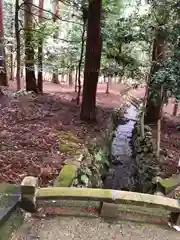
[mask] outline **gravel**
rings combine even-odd
[[[177,232],[165,226],[152,225],[148,225],[140,223],[134,222],[120,222],[116,223],[112,220],[106,221],[101,218],[90,218],[68,217],[55,217],[57,218],[42,219],[44,220],[35,219],[31,219],[25,222],[19,232],[14,235],[11,240],[91,240],[89,239],[96,240],[142,240],[169,240],[171,239],[176,240],[180,240],[180,233]]]

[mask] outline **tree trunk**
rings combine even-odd
[[[72,72],[70,72],[69,75],[69,86],[72,86],[73,85],[73,81]]]
[[[107,82],[106,89],[106,94],[109,94],[110,85],[112,80],[112,78],[109,74],[106,84]]]
[[[62,73],[61,76],[61,81],[64,82],[64,73]]]
[[[8,86],[7,76],[6,72],[5,57],[4,39],[4,26],[3,22],[4,20],[3,15],[3,11],[4,7],[3,4],[3,0],[0,0],[0,85],[3,86]]]
[[[32,8],[33,0],[24,0],[25,5],[24,6],[24,16],[25,34],[25,63],[26,81],[26,91],[32,91],[36,93],[38,92],[35,75],[34,62],[34,53],[33,42],[32,29],[33,25]]]
[[[59,16],[60,7],[59,2],[59,0],[54,0],[52,4],[53,9],[53,13],[54,13],[52,18],[54,23],[56,22]],[[52,78],[52,83],[59,84],[59,78],[58,71],[56,70],[54,70]],[[54,37],[53,35],[54,41],[55,42],[56,42],[59,36],[59,29],[56,29],[55,33],[54,31]]]
[[[13,42],[11,41],[12,46],[11,44],[11,48],[10,52],[11,50],[10,59],[10,80],[12,80],[13,82],[14,78],[14,65],[13,50]],[[13,25],[14,23],[12,19],[11,21],[11,35],[13,36],[14,31],[13,30]],[[11,14],[13,17],[13,9],[14,5],[13,4],[13,0],[11,3]]]
[[[15,28],[16,42],[17,46],[16,51],[16,57],[17,65],[16,74],[17,90],[20,90],[21,88],[20,67],[20,40],[19,23],[19,0],[16,0],[15,7]]]
[[[161,135],[161,122],[162,116],[163,100],[163,87],[161,87],[160,93],[161,103],[160,116],[158,120],[157,121],[157,129],[156,144],[156,155],[159,159],[160,155],[160,151]]]
[[[84,52],[84,40],[85,42],[84,38],[86,29],[86,21],[88,20],[85,20],[83,24],[83,27],[81,39],[81,50],[79,62],[78,69],[78,89],[77,102],[78,106],[80,103],[81,87],[81,68]]]
[[[157,85],[154,85],[154,83],[152,79],[153,74],[157,72],[160,69],[162,61],[164,60],[165,46],[165,38],[164,34],[162,30],[157,30],[154,42],[153,44],[152,61],[153,62],[151,68],[150,74],[149,89],[150,90],[152,90],[150,94],[150,91],[149,91],[148,96],[147,104],[146,108],[145,123],[156,123],[159,118],[160,118],[161,113],[161,101],[159,98],[159,96],[155,103],[152,99],[155,98],[155,94],[160,96],[161,86]]]
[[[40,37],[38,45],[38,80],[37,84],[38,88],[38,91],[42,93],[43,91],[43,39],[44,38]],[[44,4],[44,0],[39,0],[39,23],[41,24],[42,21]]]
[[[86,47],[85,65],[84,74],[83,95],[82,100],[81,111],[80,116],[81,120],[89,121],[92,122],[96,120],[96,95],[98,79],[100,66],[101,50],[101,32],[100,27],[102,4],[102,0],[92,0],[89,2],[88,17],[87,42]]]
[[[78,67],[76,67],[75,80],[75,92],[77,92],[77,87],[78,73]]]
[[[173,111],[173,116],[177,116],[178,110],[178,104],[179,106],[178,101],[177,99],[175,102],[175,103]]]

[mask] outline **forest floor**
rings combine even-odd
[[[161,147],[160,145],[161,151],[161,166],[162,172],[164,172],[166,176],[170,176],[177,173],[177,166],[180,160],[180,127],[178,130],[178,126],[180,126],[180,111],[178,111],[177,117],[172,116],[174,106],[173,99],[170,99],[168,105],[164,107],[164,115],[163,120],[161,124]],[[154,127],[156,133],[156,126],[155,128]]]
[[[96,137],[105,127],[103,119],[107,118],[108,110],[113,108],[120,107],[125,100],[120,94],[126,87],[122,84],[111,86],[110,94],[105,94],[106,84],[98,84],[97,103],[98,105],[97,124],[92,125],[88,125],[79,120],[79,113],[80,109],[72,99],[75,99],[76,95],[73,88],[63,85],[58,85],[47,82],[44,82],[44,90],[45,94],[37,97],[23,96],[17,99],[4,96],[0,99],[1,110],[0,111],[0,170],[1,168],[0,182],[20,183],[23,178],[28,175],[38,176],[43,185],[50,184],[59,172],[66,158],[65,154],[59,151],[59,131],[69,131],[76,135],[83,142],[88,138]],[[180,132],[176,129],[177,121],[180,123],[180,118],[173,118],[166,114],[166,120],[163,125],[162,136],[162,149],[166,149],[167,153],[163,166],[170,174],[175,173],[180,154]],[[138,98],[144,96],[144,88],[129,91],[134,97]],[[15,90],[15,83],[11,82],[7,91],[11,92]],[[168,105],[165,110],[170,114],[174,105]]]
[[[125,86],[121,85],[113,86],[110,94],[105,94],[106,85],[99,84],[97,98],[98,109],[97,114],[97,124],[89,125],[79,120],[80,107],[76,105],[76,101],[72,101],[76,96],[74,89],[64,85],[58,85],[46,82],[44,84],[44,95],[40,95],[35,97],[30,96],[23,96],[16,98],[9,97],[6,95],[0,98],[0,103],[1,107],[0,114],[0,170],[1,168],[0,182],[20,183],[24,176],[30,175],[39,177],[41,185],[51,184],[60,171],[67,156],[59,150],[59,138],[60,131],[69,131],[79,138],[80,142],[85,142],[87,139],[95,137],[100,134],[102,130],[106,127],[102,119],[107,118],[108,110],[119,106],[123,103],[123,98],[121,97],[119,92],[124,90]],[[15,82],[10,82],[10,87],[4,90],[11,94],[15,89]],[[141,93],[136,91],[132,91],[133,95],[140,96]]]

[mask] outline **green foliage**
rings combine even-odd
[[[47,39],[47,38],[51,36],[52,38],[54,33],[58,27],[58,23],[56,23],[52,24],[52,23],[48,21],[44,21],[44,22],[38,24],[35,28],[33,32],[33,41],[36,43],[40,41],[41,40]]]
[[[89,179],[87,175],[81,175],[81,182],[87,186],[88,186]]]
[[[101,165],[103,166],[107,165],[105,166],[109,166],[109,162],[107,158],[106,152],[102,149],[100,147],[99,151],[94,154],[95,161],[96,163]]]
[[[179,78],[180,72],[180,62],[179,64],[180,51],[179,36],[180,38],[179,11],[179,5],[173,1],[166,0],[164,1],[151,1],[151,13],[154,18],[154,22],[155,34],[160,28],[161,32],[161,35],[164,39],[164,43],[163,60],[157,62],[159,66],[157,71],[153,74],[152,78],[152,82],[150,91],[154,94],[156,99],[158,99],[158,93],[154,89],[160,88],[161,85],[168,94],[168,96],[175,96],[179,101],[180,97],[180,82]]]
[[[102,13],[102,43],[101,66],[101,73],[106,76],[109,75],[116,75],[139,79],[143,77],[149,70],[151,64],[152,46],[157,31],[161,27],[165,36],[166,56],[159,70],[153,77],[154,85],[159,84],[163,84],[164,88],[169,91],[179,99],[179,80],[178,82],[179,70],[178,56],[180,49],[178,39],[180,35],[180,6],[179,1],[165,0],[152,0],[144,6],[137,0],[103,0],[102,3],[103,8]],[[66,21],[59,20],[55,23],[51,20],[52,16],[50,12],[44,12],[46,19],[40,24],[36,23],[33,30],[33,42],[31,43],[35,50],[35,55],[37,51],[38,42],[43,39],[44,56],[43,63],[45,71],[58,71],[60,73],[70,73],[77,68],[80,57],[82,36],[83,22],[87,17],[88,1],[78,0],[67,1],[66,10],[61,12],[61,18]],[[10,0],[5,0],[5,16],[4,20],[5,28],[5,37],[8,38],[12,37],[11,29],[11,20],[14,20],[14,16],[12,16],[12,4]],[[53,33],[59,28],[59,39],[56,41],[53,40]],[[20,26],[22,27],[23,14],[20,11]],[[82,72],[84,65],[84,57],[83,55],[82,68]],[[35,64],[37,64],[37,54],[35,56]],[[86,46],[86,33],[84,39]],[[11,52],[11,48],[6,47]],[[23,63],[23,53],[21,56]],[[15,36],[13,38],[15,41]]]
[[[130,9],[133,3],[129,6],[127,4],[123,6],[122,1],[119,9],[113,8],[107,17],[102,30],[103,41],[102,64],[102,73],[106,72],[106,75],[111,74],[115,74],[121,76],[125,75],[125,76],[134,78],[136,76],[140,74],[142,70],[142,66],[147,66],[147,59],[148,61],[147,52],[145,46],[146,43],[142,33],[143,25],[144,27],[144,22],[140,16],[136,11],[132,11],[132,13],[128,17],[123,15],[122,11]]]
[[[159,85],[163,86],[164,90],[168,91],[171,96],[175,96],[176,98],[176,99],[180,100],[180,77],[179,79],[180,73],[180,61],[174,57],[169,57],[164,63],[162,68],[156,73],[155,73],[153,77],[154,81],[154,84],[161,84]]]

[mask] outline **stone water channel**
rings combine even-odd
[[[137,187],[136,180],[137,170],[135,158],[133,158],[132,154],[131,143],[132,131],[134,127],[134,125],[136,121],[136,116],[137,114],[136,109],[137,108],[132,105],[129,106],[126,113],[123,117],[125,118],[120,120],[116,129],[115,136],[112,143],[111,150],[111,155],[109,171],[108,171],[106,179],[104,183],[104,188],[108,189],[112,189],[130,191],[137,191]]]

